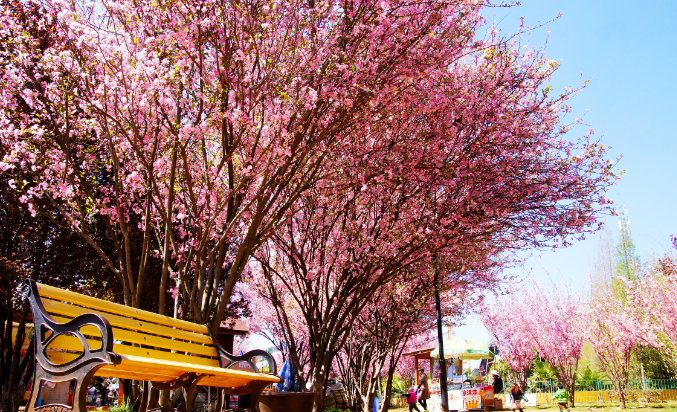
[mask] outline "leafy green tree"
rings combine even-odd
[[[614,277],[611,284],[611,288],[618,297],[625,297],[626,293],[625,281],[635,281],[641,278],[642,274],[642,266],[641,261],[636,252],[636,248],[632,238],[631,225],[626,206],[622,206],[619,210],[619,219],[618,223],[619,229],[619,239],[615,246],[615,260]]]
[[[532,372],[530,376],[530,380],[542,381],[557,380],[556,372],[553,368],[547,361],[541,359],[535,358],[532,364]]]
[[[668,363],[659,350],[649,346],[641,345],[636,349],[634,362],[631,364],[633,377],[642,378],[642,371],[643,369],[645,379],[675,379],[675,373],[671,371]]]

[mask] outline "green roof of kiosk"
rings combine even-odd
[[[457,339],[453,340],[446,340],[443,342],[444,352],[444,358],[460,358],[466,360],[491,359],[494,355],[485,346],[471,340],[463,339]],[[430,357],[439,358],[439,346],[430,353]]]

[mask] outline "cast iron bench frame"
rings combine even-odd
[[[86,397],[88,386],[94,376],[117,377],[144,381],[139,412],[147,412],[152,398],[156,400],[159,390],[172,390],[183,388],[183,398],[179,410],[183,412],[192,410],[192,398],[197,385],[220,387],[227,394],[239,395],[252,394],[252,411],[259,411],[259,398],[265,386],[282,381],[276,374],[275,362],[270,354],[262,350],[254,350],[235,357],[220,346],[208,327],[155,314],[26,280],[21,291],[30,304],[35,326],[34,343],[34,381],[26,412],[34,412],[47,408],[86,412]],[[36,406],[43,381],[64,382],[76,380],[73,405],[52,405]],[[268,360],[270,374],[259,373],[253,360],[256,356]],[[255,373],[230,369],[241,362],[247,362]],[[122,336],[131,337],[126,345],[115,342],[114,330]],[[79,352],[70,350],[78,341],[82,348]],[[223,405],[220,396],[215,411],[220,412]],[[167,332],[175,331],[181,338],[177,339]],[[181,340],[193,336],[200,342]],[[100,343],[100,348],[91,348],[93,343]],[[159,329],[165,336],[153,335]],[[135,327],[143,329],[127,330]],[[124,324],[127,319],[131,325]]]

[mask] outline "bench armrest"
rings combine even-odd
[[[241,361],[244,361],[248,363],[256,373],[260,373],[258,369],[252,360],[255,357],[262,357],[266,359],[269,365],[270,370],[269,374],[277,375],[277,369],[275,361],[271,354],[263,350],[253,350],[238,356],[233,355],[220,346],[212,332],[209,328],[209,333],[219,356],[224,357],[231,362],[224,368],[229,369]]]
[[[113,332],[110,323],[103,317],[97,314],[84,314],[76,317],[65,323],[59,323],[52,319],[42,303],[36,283],[28,278],[22,286],[22,296],[29,301],[34,321],[35,334],[34,338],[36,359],[44,369],[54,373],[69,373],[78,368],[84,363],[97,362],[116,364],[121,362],[121,357],[113,352]],[[71,334],[79,339],[83,348],[82,355],[64,364],[55,364],[50,361],[46,352],[51,342],[59,336],[66,333]],[[91,325],[99,330],[102,340],[101,348],[95,350],[91,349],[87,340],[80,330],[84,326]],[[47,337],[46,332],[51,331],[51,335]]]

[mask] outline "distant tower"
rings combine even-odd
[[[620,208],[617,208],[617,212],[619,217],[618,223],[620,234],[622,240],[626,238],[631,238],[631,226],[628,212],[627,208],[624,203]]]
[[[635,246],[632,240],[631,227],[628,211],[625,205],[622,205],[617,211],[619,218],[618,222],[619,230],[619,240],[616,246],[616,274],[624,277],[629,280],[636,280],[640,274],[640,263],[635,251]]]

